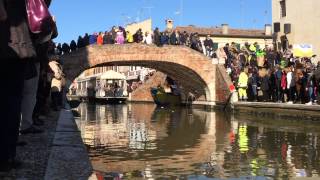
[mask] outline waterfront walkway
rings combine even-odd
[[[254,117],[258,116],[261,117],[270,117],[270,119],[275,120],[291,120],[304,121],[304,120],[319,121],[320,123],[320,105],[315,105],[295,104],[277,103],[255,102],[237,102],[232,105],[232,107],[234,111]]]
[[[53,111],[49,113],[45,122],[45,126],[43,127],[44,133],[29,135],[24,135],[20,137],[20,141],[25,141],[29,144],[25,146],[17,148],[17,159],[22,161],[23,163],[22,167],[16,170],[13,170],[9,173],[0,173],[0,180],[44,180],[79,179],[87,180],[92,173],[92,167],[85,147],[82,141],[81,135],[78,129],[71,111],[63,109],[59,112],[55,112]]]

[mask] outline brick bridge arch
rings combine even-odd
[[[210,59],[198,52],[184,46],[169,46],[159,47],[151,45],[139,44],[126,44],[124,45],[106,45],[100,46],[96,45],[90,46],[80,49],[75,52],[65,55],[61,57],[63,64],[64,71],[68,80],[72,81],[85,70],[93,67],[114,65],[121,66],[140,66],[152,68],[162,72],[174,79],[183,87],[183,99],[185,99],[186,95],[190,92],[196,95],[196,98],[199,98],[213,104],[218,101],[224,101],[227,95],[225,89],[222,91],[216,88],[216,76],[219,75],[217,65],[213,65]]]

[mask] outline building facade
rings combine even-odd
[[[320,0],[272,0],[272,15],[273,27],[275,38],[276,43],[277,41],[278,48],[282,49],[284,45],[295,44],[309,44],[313,46],[313,53],[319,56],[320,54],[320,37],[319,39],[320,32],[320,28],[317,27],[320,23],[320,10],[319,12],[320,4]],[[287,44],[285,44],[285,40],[287,40]]]
[[[221,47],[225,46],[225,44],[234,42],[238,44],[239,48],[243,46],[247,41],[250,45],[256,42],[259,44],[260,48],[265,48],[265,46],[272,46],[273,42],[272,33],[272,29],[271,25],[267,25],[266,24],[265,29],[238,29],[230,28],[228,24],[222,24],[222,26],[220,27],[206,27],[186,26],[182,27],[182,26],[174,28],[180,32],[184,32],[185,31],[189,34],[194,33],[198,33],[199,36],[201,41],[203,41],[206,39],[207,35],[211,35],[210,36],[213,41],[215,45],[215,49]]]

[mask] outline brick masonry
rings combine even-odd
[[[189,92],[194,94],[197,100],[203,100],[210,102],[224,101],[225,97],[221,93],[227,93],[224,86],[226,77],[221,75],[221,69],[216,65],[212,64],[211,60],[202,54],[187,47],[183,46],[169,46],[159,47],[152,45],[138,44],[115,45],[108,45],[100,46],[96,45],[90,46],[80,49],[73,53],[62,56],[61,58],[67,79],[72,81],[85,70],[93,67],[107,65],[127,66],[129,65],[153,68],[166,74],[177,81],[183,88],[184,95],[182,97],[184,100]],[[218,77],[218,81],[216,82],[217,77]]]

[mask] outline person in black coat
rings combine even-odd
[[[88,33],[85,33],[84,37],[83,38],[83,43],[84,47],[88,46],[89,44],[89,37]]]
[[[114,44],[114,40],[113,40],[111,32],[107,32],[106,30],[104,37],[103,35],[103,44]]]
[[[249,94],[248,92],[249,98],[249,100],[256,102],[257,100],[258,95],[257,91],[258,79],[258,75],[254,69],[252,69],[250,75],[249,73],[248,86]]]
[[[143,34],[142,29],[138,29],[137,31],[133,36],[134,42],[139,43],[141,43],[143,40]]]
[[[77,48],[79,49],[85,47],[84,45],[83,38],[80,36],[79,35],[77,42]]]
[[[210,57],[213,50],[213,48],[214,44],[212,39],[211,39],[210,35],[207,35],[207,37],[204,41],[204,46],[206,50],[206,56]]]
[[[67,43],[63,43],[62,46],[62,50],[63,54],[67,54],[70,53],[70,48],[68,44]]]
[[[73,39],[70,43],[70,48],[71,52],[73,52],[77,50],[77,45],[75,41]]]
[[[180,36],[180,40],[182,45],[187,45],[188,37],[188,35],[186,31],[184,31]]]
[[[58,56],[62,55],[62,47],[61,43],[58,43],[58,44],[56,48],[56,55],[60,55]]]
[[[174,32],[172,32],[170,36],[170,45],[178,45],[178,38],[176,33]]]
[[[153,41],[155,45],[160,46],[161,45],[160,42],[160,36],[161,38],[159,28],[157,28],[154,30],[153,37]]]
[[[270,89],[269,84],[269,76],[265,75],[264,77],[260,77],[260,84],[261,82],[260,87],[261,89],[263,94],[262,101],[265,102],[269,101],[269,87]]]
[[[160,42],[161,46],[164,45],[168,45],[169,43],[169,37],[167,33],[165,32],[161,32],[160,35]]]

